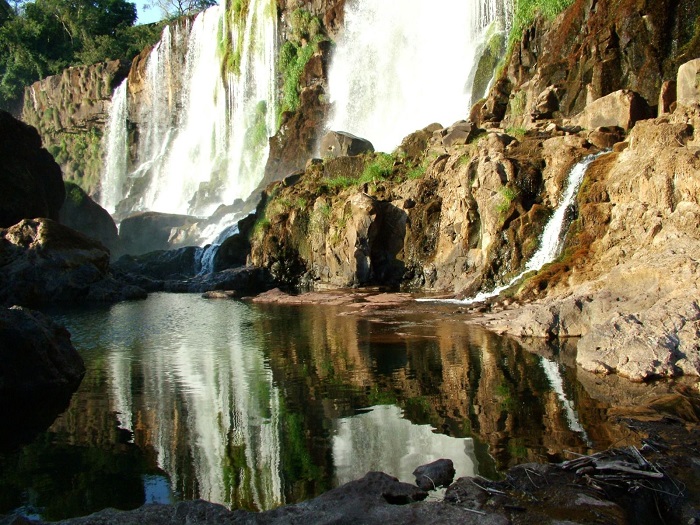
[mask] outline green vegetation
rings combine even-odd
[[[509,41],[511,46],[521,38],[523,30],[532,24],[538,12],[550,20],[572,4],[574,0],[516,0],[514,7],[513,25],[509,37]]]
[[[496,206],[496,210],[500,213],[499,214],[503,215],[509,210],[514,199],[518,196],[519,192],[512,188],[505,186],[499,191],[500,201]]]
[[[507,134],[516,138],[520,140],[524,137],[526,133],[526,129],[521,127],[512,127],[505,130],[506,134]]]
[[[130,59],[159,38],[160,28],[154,25],[133,26],[136,20],[136,6],[126,0],[76,0],[69,2],[62,0],[35,0],[20,3],[0,18],[0,109],[17,110],[23,94],[24,87],[42,78],[59,73],[69,66],[93,64],[108,59]]]
[[[259,101],[255,108],[251,126],[247,129],[244,141],[247,150],[252,151],[256,151],[266,144],[268,139],[268,133],[266,117],[267,117],[267,105],[266,101]]]
[[[317,17],[313,16],[307,11],[301,8],[292,12],[290,19],[291,31],[288,39],[280,49],[279,58],[279,66],[283,82],[281,107],[278,119],[278,127],[281,122],[281,113],[296,111],[300,105],[301,77],[307,64],[311,58],[319,49],[319,44],[329,39],[321,31],[321,24]]]
[[[527,102],[527,94],[522,90],[517,92],[509,102],[510,108],[510,114],[514,117],[524,116]]]
[[[384,153],[378,153],[373,161],[365,165],[363,172],[358,181],[359,184],[371,183],[384,180],[392,174],[395,161],[394,157],[392,155]]]

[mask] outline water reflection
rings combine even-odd
[[[390,405],[372,407],[367,411],[355,416],[337,420],[332,448],[336,474],[335,479],[338,485],[360,478],[370,471],[382,471],[396,477],[402,481],[414,483],[416,478],[412,473],[416,467],[446,457],[453,460],[457,477],[466,476],[474,476],[477,472],[473,441],[471,438],[457,438],[435,433],[430,425],[416,425],[403,418],[403,413],[398,407]]]
[[[592,399],[575,379],[576,369],[564,367],[551,356],[525,352],[518,343],[462,324],[459,316],[444,318],[445,311],[377,312],[372,318],[330,307],[280,307],[205,300],[195,296],[157,294],[142,302],[126,303],[98,310],[62,312],[59,317],[68,327],[88,366],[87,375],[67,412],[57,420],[46,435],[20,452],[25,455],[67,454],[66,450],[101,451],[109,464],[123,465],[122,457],[130,457],[129,470],[120,475],[128,480],[129,497],[119,496],[116,482],[97,499],[105,506],[132,507],[151,501],[203,498],[237,508],[261,510],[306,499],[371,470],[383,470],[409,482],[416,466],[441,457],[452,458],[460,475],[499,476],[499,471],[520,462],[561,458],[562,449],[582,453],[594,448],[604,448],[620,438],[617,428],[605,422],[606,403]],[[0,456],[3,470],[0,491],[12,489],[13,496],[0,501],[0,513],[27,504],[26,494],[43,490],[34,483],[38,469],[50,476],[51,461],[30,468],[13,456]],[[52,519],[83,514],[94,509],[87,501],[50,509]],[[58,486],[53,494],[35,498],[31,507],[46,514],[46,501],[60,501]]]

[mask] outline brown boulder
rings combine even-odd
[[[639,94],[629,90],[620,90],[595,100],[587,105],[583,111],[572,120],[574,124],[587,129],[594,129],[600,127],[619,127],[625,130],[631,129],[637,121],[652,117],[649,106]]]
[[[700,59],[695,59],[684,64],[679,67],[677,79],[677,104],[685,106],[692,106],[700,104]]]
[[[365,139],[343,131],[329,131],[321,140],[320,148],[321,154],[324,158],[333,158],[349,156],[356,156],[365,153],[370,153],[374,152],[374,148],[371,142]]]

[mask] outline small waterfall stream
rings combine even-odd
[[[461,304],[471,304],[495,297],[515,284],[529,272],[538,271],[545,265],[553,261],[558,255],[561,249],[563,229],[565,225],[565,216],[568,209],[573,203],[588,168],[593,161],[605,152],[587,156],[576,164],[570,171],[567,180],[567,185],[562,195],[558,206],[547,223],[540,238],[540,246],[526,264],[524,270],[506,283],[491,290],[479,292],[476,296],[462,300],[452,299],[438,301],[443,302]],[[419,301],[436,301],[432,299],[419,299]]]
[[[404,0],[400,3],[372,0],[358,0],[346,6],[344,33],[338,42],[329,73],[330,98],[335,110],[328,124],[329,129],[344,131],[369,139],[378,151],[391,151],[400,143],[404,136],[433,122],[449,125],[467,116],[471,103],[471,84],[481,42],[489,29],[496,23],[500,31],[507,31],[512,14],[512,0],[480,0],[476,1],[452,0]]]

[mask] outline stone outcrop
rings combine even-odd
[[[85,193],[79,186],[73,183],[65,182],[66,197],[59,214],[59,222],[71,228],[97,240],[110,250],[112,256],[119,254],[119,243],[118,230],[110,214]]]
[[[119,61],[110,61],[93,65],[68,68],[58,75],[48,77],[26,88],[21,120],[37,128],[46,147],[60,165],[66,180],[76,183],[93,197],[99,189],[100,176],[102,169],[102,152],[101,141],[114,89],[127,76],[129,64]]]
[[[679,107],[674,114],[640,122],[630,131],[628,148],[602,158],[590,169],[588,185],[578,198],[579,217],[572,226],[573,234],[567,242],[569,258],[548,268],[525,285],[525,295],[546,291],[548,298],[538,300],[515,311],[493,316],[486,322],[495,330],[521,336],[552,337],[581,336],[578,346],[578,364],[587,370],[604,373],[616,372],[636,381],[682,374],[700,375],[700,349],[697,344],[700,328],[697,298],[700,291],[700,268],[692,255],[700,248],[700,237],[697,226],[700,215],[700,183],[697,176],[700,171],[700,141],[696,132],[700,117],[697,109]]]
[[[504,74],[477,110],[476,123],[499,121],[504,118],[506,103],[508,107],[508,125],[528,125],[533,122],[532,116],[545,93],[555,88],[557,102],[553,117],[573,117],[594,100],[619,90],[626,89],[638,93],[652,109],[656,106],[662,82],[675,77],[678,65],[700,54],[695,33],[695,21],[700,13],[700,6],[692,0],[624,0],[620,2],[577,0],[551,22],[541,17],[523,33],[521,41],[516,44]]]
[[[133,255],[141,255],[149,252],[182,247],[192,242],[186,242],[191,240],[189,230],[198,223],[199,219],[186,215],[169,214],[154,212],[143,212],[128,217],[121,222],[119,232],[119,238],[123,252]]]
[[[370,141],[342,131],[331,131],[325,135],[321,140],[320,149],[322,157],[327,158],[332,158],[354,156],[366,153],[374,153],[374,148]]]
[[[0,204],[0,227],[10,227],[25,218],[45,217],[58,220],[59,211],[65,198],[62,175],[59,167],[48,152],[42,148],[41,138],[34,128],[15,119],[8,113],[0,111],[0,154],[2,158],[2,166],[0,170],[0,180],[4,189],[2,202]]]
[[[549,210],[556,205],[569,168],[579,159],[596,149],[582,136],[558,134],[519,138],[503,133],[482,133],[483,138],[470,144],[451,143],[447,149],[443,138],[460,127],[444,128],[431,126],[408,137],[399,149],[399,156],[375,155],[344,157],[309,163],[305,172],[293,185],[276,184],[268,188],[266,197],[257,214],[267,219],[252,235],[251,263],[271,269],[274,276],[289,282],[338,286],[381,284],[401,285],[405,287],[468,293],[516,271],[535,250],[542,222]],[[366,172],[369,176],[382,170],[386,173],[375,181],[360,183]],[[302,201],[305,207],[293,206]]]
[[[106,302],[145,297],[145,293],[142,289],[120,283],[111,276],[109,270],[109,251],[100,243],[56,222],[46,219],[24,220],[9,228],[0,231],[0,303],[7,305],[35,306],[57,303]]]

